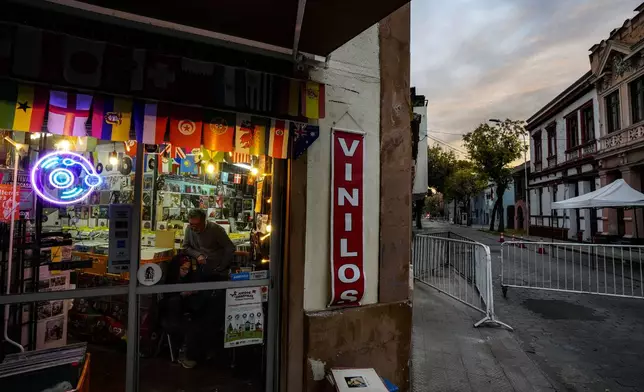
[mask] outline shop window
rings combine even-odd
[[[617,90],[605,97],[606,115],[606,119],[607,133],[611,133],[619,130],[621,126],[620,121],[620,112],[619,91]]]
[[[566,123],[566,131],[567,145],[567,149],[573,149],[579,145],[579,131],[578,112],[574,112],[565,119]]]
[[[644,77],[641,77],[629,84],[631,103],[631,110],[633,121],[631,122],[636,123],[644,121]]]
[[[581,121],[582,139],[583,143],[589,142],[595,140],[594,117],[594,108],[592,102],[584,106],[581,110]]]

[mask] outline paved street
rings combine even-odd
[[[562,391],[644,391],[644,300],[630,299],[514,288],[509,289],[507,298],[503,298],[500,288],[500,245],[496,236],[473,229],[450,225],[426,222],[426,229],[434,231],[451,231],[488,245],[492,254],[496,313],[499,319],[515,328],[514,336],[524,351],[539,367],[555,385],[556,389]],[[585,276],[588,272],[583,269],[576,272]],[[636,282],[638,289],[641,282]]]

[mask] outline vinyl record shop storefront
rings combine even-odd
[[[306,328],[297,335],[292,294],[303,296],[305,281],[293,279],[299,243],[311,240],[294,225],[293,213],[303,219],[297,209],[311,209],[297,200],[297,175],[310,147],[324,142],[331,155],[322,192],[331,192],[332,211],[326,213],[331,229],[348,235],[329,238],[332,281],[327,306],[340,308],[364,302],[367,289],[361,249],[365,249],[363,207],[369,134],[356,125],[350,109],[326,126],[328,86],[308,73],[315,68],[301,59],[267,55],[264,48],[248,50],[240,43],[216,45],[192,37],[163,33],[163,27],[142,28],[130,12],[108,17],[98,5],[41,7],[9,2],[0,25],[0,223],[2,326],[0,381],[1,391],[161,391],[198,390],[273,391],[319,378],[303,369],[305,349],[298,354],[288,341],[296,335],[307,345]],[[345,257],[357,257],[356,263],[332,263]],[[397,8],[392,6],[378,17],[384,17]]]

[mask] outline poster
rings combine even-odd
[[[36,345],[36,349],[40,349],[60,347],[67,344],[67,334],[68,320],[67,316],[71,300],[56,300],[52,301],[41,301],[36,304],[36,318],[37,322]],[[40,266],[37,292],[59,291],[70,289],[70,271],[50,271],[47,266]],[[29,305],[23,305],[23,336],[22,344],[26,346],[28,338]],[[31,268],[27,268],[24,273],[27,280],[30,276]]]
[[[17,185],[16,190],[15,198],[12,197],[13,193],[13,184],[0,184],[0,221],[7,222],[11,220],[12,213],[13,211],[13,220],[19,220],[20,187]]]
[[[363,264],[364,258],[364,228],[363,224],[364,212],[364,193],[365,134],[360,132],[332,129],[331,165],[331,236],[330,241],[331,295],[329,306],[359,306],[365,292],[365,280]]]
[[[226,289],[226,301],[224,347],[227,348],[258,344],[263,344],[264,332],[265,327],[262,303],[262,292],[261,287],[244,287],[246,288]]]

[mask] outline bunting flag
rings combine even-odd
[[[316,126],[304,123],[290,122],[290,136],[292,139],[292,150],[291,157],[295,159],[299,158],[319,136],[319,126]]]
[[[309,81],[302,84],[302,92],[301,97],[302,101],[301,106],[302,112],[301,114],[306,117],[312,119],[325,118],[325,85],[318,83]]]
[[[245,83],[245,76],[242,71],[234,68],[220,65],[216,65],[214,72],[215,103],[219,106],[223,106],[233,108],[238,107],[238,99],[244,100],[245,93],[243,90]]]
[[[187,157],[186,153],[183,148],[177,146],[171,145],[171,151],[170,155],[176,164],[181,164],[183,160]]]
[[[42,131],[48,97],[48,93],[45,89],[35,86],[19,85],[10,80],[1,79],[0,82],[0,128],[19,131],[30,132],[38,132]]]
[[[86,126],[92,101],[91,95],[60,91],[50,91],[49,112],[47,126],[49,133],[71,136],[87,136]]]
[[[245,91],[246,107],[255,111],[272,111],[272,101],[274,78],[272,75],[255,71],[246,71],[246,87]]]
[[[63,74],[66,81],[72,84],[88,87],[98,87],[101,83],[101,74],[102,70],[103,56],[105,49],[105,43],[97,41],[66,35],[64,47],[64,61]]]
[[[164,138],[166,132],[168,120],[168,108],[165,104],[140,101],[135,101],[133,108],[133,117],[136,136],[137,141],[152,145],[157,144],[161,144],[165,141]]]
[[[232,161],[239,160],[234,163],[247,162],[250,160],[250,149],[253,143],[253,132],[254,128],[251,117],[247,115],[239,114],[237,116],[237,122],[235,134],[235,147]]]
[[[142,64],[138,63],[135,55],[145,54],[145,50],[134,50],[131,48],[111,44],[107,44],[105,48],[103,59],[102,84],[102,89],[125,94],[129,94],[132,90],[142,90],[142,85],[143,69]],[[136,79],[139,85],[138,89],[132,88],[135,83]]]
[[[249,154],[233,152],[230,158],[232,163],[249,163],[251,158]]]
[[[234,149],[234,145],[235,125],[236,117],[234,113],[221,112],[215,111],[207,111],[205,114],[205,121],[203,129],[203,146],[209,150],[214,150],[222,152],[232,152]]]
[[[98,96],[94,98],[92,120],[92,136],[102,140],[120,141],[124,142],[130,140],[130,133],[133,103],[131,99],[125,98],[119,98],[111,96]]]
[[[268,150],[268,155],[273,158],[286,159],[288,156],[289,130],[289,121],[272,119],[271,122]]]
[[[252,117],[251,119],[253,128],[252,137],[252,142],[249,151],[251,155],[255,155],[257,156],[266,154],[266,134],[270,121],[268,118],[258,117]]]
[[[190,150],[201,147],[202,125],[202,112],[197,109],[188,107],[174,106],[172,110],[172,114],[170,124],[170,142],[172,145],[186,148]]]
[[[222,183],[228,183],[229,172],[221,172],[220,177]]]
[[[134,140],[129,140],[124,142],[124,146],[126,155],[131,156],[129,157],[135,158],[137,154],[137,142]]]
[[[193,155],[187,155],[182,161],[180,167],[180,173],[185,174],[197,174],[198,172],[197,166]]]
[[[283,78],[279,78],[277,82],[278,84],[278,112],[295,117],[299,116],[300,95],[301,89],[301,82],[298,80]]]
[[[177,78],[178,94],[183,98],[184,102],[193,103],[208,104],[213,101],[215,92],[212,88],[204,88],[204,86],[213,86],[214,72],[215,65],[211,62],[207,62],[185,58],[181,58],[180,72],[178,72]]]
[[[233,183],[236,184],[241,184],[242,176],[241,174],[234,174],[233,179]]]
[[[42,80],[56,84],[62,84],[63,80],[63,55],[65,51],[63,43],[64,38],[62,34],[45,31],[35,28],[22,25],[16,28],[13,46],[13,56],[12,73],[18,77],[35,80]]]
[[[177,89],[177,73],[180,68],[180,57],[167,56],[150,52],[146,52],[146,63],[144,85],[144,92],[151,97],[160,98],[173,98]]]

